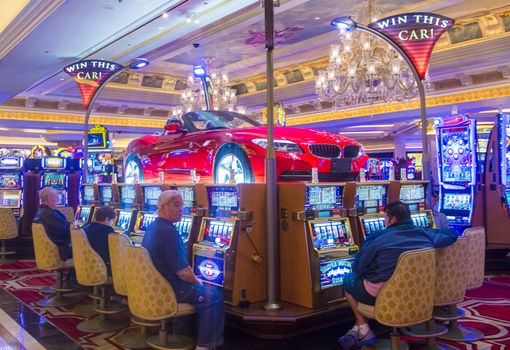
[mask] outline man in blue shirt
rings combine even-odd
[[[95,210],[95,221],[84,227],[84,231],[92,248],[98,253],[105,262],[109,275],[111,275],[110,256],[109,252],[108,237],[110,233],[116,233],[112,226],[114,220],[116,215],[114,209],[109,206],[104,206]]]
[[[384,210],[384,219],[386,228],[368,237],[361,249],[356,255],[352,267],[352,272],[346,275],[344,282],[345,296],[354,313],[356,320],[355,326],[344,335],[338,339],[340,345],[346,350],[366,345],[373,345],[376,341],[375,335],[369,327],[367,320],[357,309],[358,301],[370,305],[375,305],[376,297],[379,291],[387,280],[392,276],[401,253],[406,251],[424,248],[437,248],[446,246],[455,242],[457,238],[457,233],[449,229],[432,229],[416,227],[412,222],[408,205],[400,201],[388,203]]]
[[[172,285],[178,302],[192,304],[197,308],[198,324],[198,333],[196,350],[205,350],[220,346],[223,342],[224,318],[224,303],[222,293],[216,286],[204,285],[196,277],[186,258],[186,253],[182,239],[173,223],[180,221],[182,217],[183,201],[181,194],[177,191],[170,190],[162,192],[158,199],[158,216],[148,229],[143,238],[142,246],[147,249],[156,268]]]

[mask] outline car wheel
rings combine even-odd
[[[144,181],[143,168],[140,160],[138,156],[134,154],[132,154],[127,157],[125,164],[124,173],[124,179],[125,183],[131,183],[131,184],[135,182],[135,174],[138,174],[138,179],[139,183],[143,183]]]
[[[214,175],[215,183],[224,184],[230,183],[232,170],[234,174],[235,183],[252,183],[254,182],[252,169],[248,160],[243,150],[237,146],[230,145],[222,147],[215,158]]]

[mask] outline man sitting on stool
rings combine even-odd
[[[370,328],[366,319],[357,309],[358,302],[375,306],[376,296],[385,283],[392,275],[401,254],[406,251],[424,248],[437,248],[447,246],[455,242],[457,238],[457,233],[449,229],[433,229],[416,227],[412,222],[408,205],[400,201],[396,201],[387,204],[384,210],[384,220],[386,228],[369,236],[364,243],[361,249],[356,255],[352,267],[352,272],[345,275],[344,282],[345,296],[354,313],[356,320],[355,326],[344,335],[338,339],[339,344],[346,350],[366,345],[373,345],[376,341],[375,335]]]
[[[181,221],[183,208],[183,200],[181,194],[173,189],[161,193],[158,199],[158,216],[147,230],[143,238],[142,245],[148,252],[156,268],[169,282],[173,287],[176,298],[179,303],[190,303],[196,307],[198,319],[198,336],[196,350],[205,350],[220,346],[223,342],[224,320],[224,303],[222,293],[217,287],[210,285],[202,285],[201,281],[197,279],[187,260],[184,245],[181,237],[173,223]]]
[[[116,233],[112,226],[116,215],[114,209],[108,205],[95,210],[95,221],[84,227],[84,231],[92,248],[101,256],[107,266],[108,274],[111,275],[110,257],[109,252],[108,237],[110,233]]]

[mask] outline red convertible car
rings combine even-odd
[[[257,182],[265,182],[264,176],[267,128],[241,114],[225,111],[196,111],[183,114],[180,118],[169,118],[163,135],[149,135],[133,140],[128,146],[124,164],[125,174],[125,182],[132,183],[137,175],[140,183],[159,183],[159,172],[164,171],[166,182],[191,182],[190,171],[195,168],[201,182],[228,183],[233,175],[236,183]],[[343,181],[355,179],[368,158],[360,144],[353,140],[327,132],[314,130],[288,127],[274,127],[274,144],[277,163],[277,181],[311,180],[312,167],[318,169],[319,181]]]

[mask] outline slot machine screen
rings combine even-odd
[[[107,185],[109,186],[99,186],[99,200],[101,204],[102,205],[107,206],[105,205],[110,205],[113,201],[113,194],[111,186]]]
[[[357,186],[357,192],[356,205],[358,212],[362,212],[364,208],[367,213],[376,213],[379,207],[386,205],[387,198],[386,197],[386,185],[363,185],[361,186]]]
[[[238,197],[237,188],[232,186],[222,186],[216,187],[208,187],[208,194],[210,207],[209,210],[209,215],[212,217],[217,217],[222,216],[221,211],[233,211],[239,209],[239,201]]]
[[[144,213],[143,216],[140,221],[139,226],[136,230],[146,232],[149,226],[156,218],[157,217],[156,214],[154,214]]]
[[[305,210],[315,210],[338,209],[342,209],[342,194],[343,186],[307,186],[306,192],[305,205]]]
[[[184,203],[183,214],[187,215],[191,214],[191,208],[195,207],[194,200],[194,191],[193,187],[177,187],[177,192],[178,190],[181,194],[183,198]]]
[[[5,208],[20,208],[21,206],[21,191],[19,190],[12,190],[2,189],[4,190],[0,190],[0,207]]]
[[[224,283],[224,260],[217,258],[213,258],[197,255],[193,255],[193,266],[194,274],[204,281],[218,286],[223,287]]]
[[[189,236],[191,229],[192,221],[191,217],[183,217],[179,222],[175,223],[175,225],[184,242],[188,242]]]
[[[83,185],[82,190],[82,204],[86,205],[90,205],[94,202],[95,198],[94,188],[93,185]]]
[[[440,128],[439,135],[439,150],[441,179],[443,183],[465,183],[474,184],[474,161],[473,157],[476,150],[472,149],[473,138],[469,125],[464,126],[444,127]]]
[[[49,157],[43,157],[42,162],[42,167],[45,169],[65,169],[66,165],[65,160],[65,158],[48,156]]]
[[[78,220],[84,223],[86,223],[87,222],[90,215],[91,208],[89,207],[84,207],[82,206],[78,214]]]
[[[461,211],[470,210],[470,206],[471,196],[470,194],[454,193],[445,193],[443,200],[443,210]]]
[[[123,209],[132,209],[134,206],[136,198],[135,186],[129,185],[121,185],[123,186],[119,186],[120,204],[120,208]]]
[[[341,286],[344,282],[344,278],[345,274],[352,271],[352,266],[353,258],[343,258],[345,259],[326,260],[320,261],[319,265],[320,275],[320,289],[324,289],[337,286]]]
[[[424,227],[426,228],[431,227],[428,215],[424,213],[411,213],[411,218],[414,225],[418,227]]]
[[[346,246],[352,244],[349,230],[346,225],[346,220],[340,221],[317,221],[311,223],[312,236],[315,248],[319,250],[329,249],[334,248],[340,246]]]
[[[52,186],[50,187],[60,188],[65,187],[65,174],[53,173],[44,173],[43,178],[43,187]]]
[[[415,185],[406,185],[402,184],[400,191],[400,200],[403,202],[408,204],[423,203],[425,202],[425,190],[423,185],[413,184]],[[410,210],[416,210],[419,208],[416,206],[410,205]]]
[[[384,217],[382,215],[380,216],[364,218],[361,219],[365,232],[365,238],[366,238],[375,233],[384,229],[385,227],[384,221]]]
[[[66,197],[66,192],[63,190],[58,190],[58,194],[59,198],[58,203],[59,206],[65,206],[67,204]]]
[[[20,175],[17,173],[0,173],[0,187],[5,188],[16,188],[21,187],[20,179]]]
[[[506,189],[506,202],[508,207],[510,207],[510,186],[507,186]]]
[[[121,228],[124,231],[128,230],[132,216],[132,212],[128,211],[120,211],[114,224],[114,226]]]
[[[231,240],[234,227],[234,222],[230,221],[214,220],[207,220],[206,225],[203,236],[203,241],[210,242],[220,247],[228,246]]]
[[[160,193],[161,195],[162,189],[161,191],[161,186],[143,186],[144,198],[144,210],[147,211],[156,211],[157,209],[157,203]]]
[[[7,157],[0,157],[0,169],[17,169],[22,167],[23,163],[23,158],[15,156],[11,156]]]

